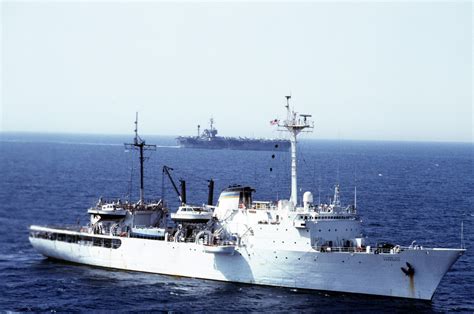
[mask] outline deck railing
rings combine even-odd
[[[392,248],[385,248],[365,246],[366,247],[340,247],[318,246],[313,246],[313,249],[320,252],[331,253],[335,252],[354,253],[378,254],[397,254],[405,250],[409,249],[411,248],[403,247],[397,245]]]

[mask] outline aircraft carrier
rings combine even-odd
[[[286,139],[270,139],[258,138],[236,137],[225,137],[217,136],[218,131],[214,126],[214,120],[210,118],[210,128],[200,131],[200,127],[198,124],[198,132],[197,136],[178,136],[177,141],[180,147],[187,148],[214,149],[248,150],[269,151],[289,151],[290,147],[290,141]],[[276,120],[269,123],[274,124],[279,121]]]

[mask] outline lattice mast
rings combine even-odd
[[[146,144],[145,140],[141,139],[138,133],[138,111],[136,114],[135,127],[135,131],[134,129],[135,134],[134,143],[124,143],[126,149],[139,150],[140,172],[140,198],[139,203],[140,205],[144,204],[144,163],[145,159],[144,155],[144,151],[149,150],[156,150],[156,145]]]
[[[287,101],[285,108],[287,109],[287,117],[285,121],[281,124],[279,123],[280,130],[286,131],[290,133],[291,153],[291,193],[290,200],[296,208],[298,198],[297,183],[297,137],[300,132],[311,132],[314,127],[314,122],[307,120],[312,116],[307,114],[299,114],[290,108],[289,100],[291,99],[291,96],[285,96]],[[305,131],[305,129],[309,129]]]

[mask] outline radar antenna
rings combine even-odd
[[[149,150],[156,151],[156,145],[152,145],[146,144],[144,140],[139,137],[138,132],[138,112],[136,112],[135,128],[134,133],[135,131],[135,137],[133,143],[124,143],[126,149],[139,150],[140,156],[139,155],[140,165],[140,197],[139,204],[142,205],[144,204],[144,163],[145,159],[144,155],[144,151]]]
[[[297,158],[296,151],[297,137],[299,133],[304,132],[312,132],[312,129],[314,129],[314,122],[307,120],[312,116],[308,114],[299,114],[290,108],[289,100],[291,99],[291,95],[286,97],[286,103],[285,107],[287,110],[287,119],[278,125],[281,131],[286,131],[290,133],[291,151],[291,195],[290,200],[296,208],[298,198],[297,183]],[[305,129],[309,129],[305,131]]]

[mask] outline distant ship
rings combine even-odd
[[[214,121],[211,117],[210,122],[210,129],[205,129],[201,134],[200,129],[200,125],[198,125],[198,136],[179,136],[177,139],[179,146],[185,148],[219,149],[244,150],[271,151],[289,151],[290,147],[290,141],[286,139],[264,139],[241,137],[225,137],[217,136],[218,131],[214,126]],[[277,120],[269,122],[273,124],[277,123]]]

